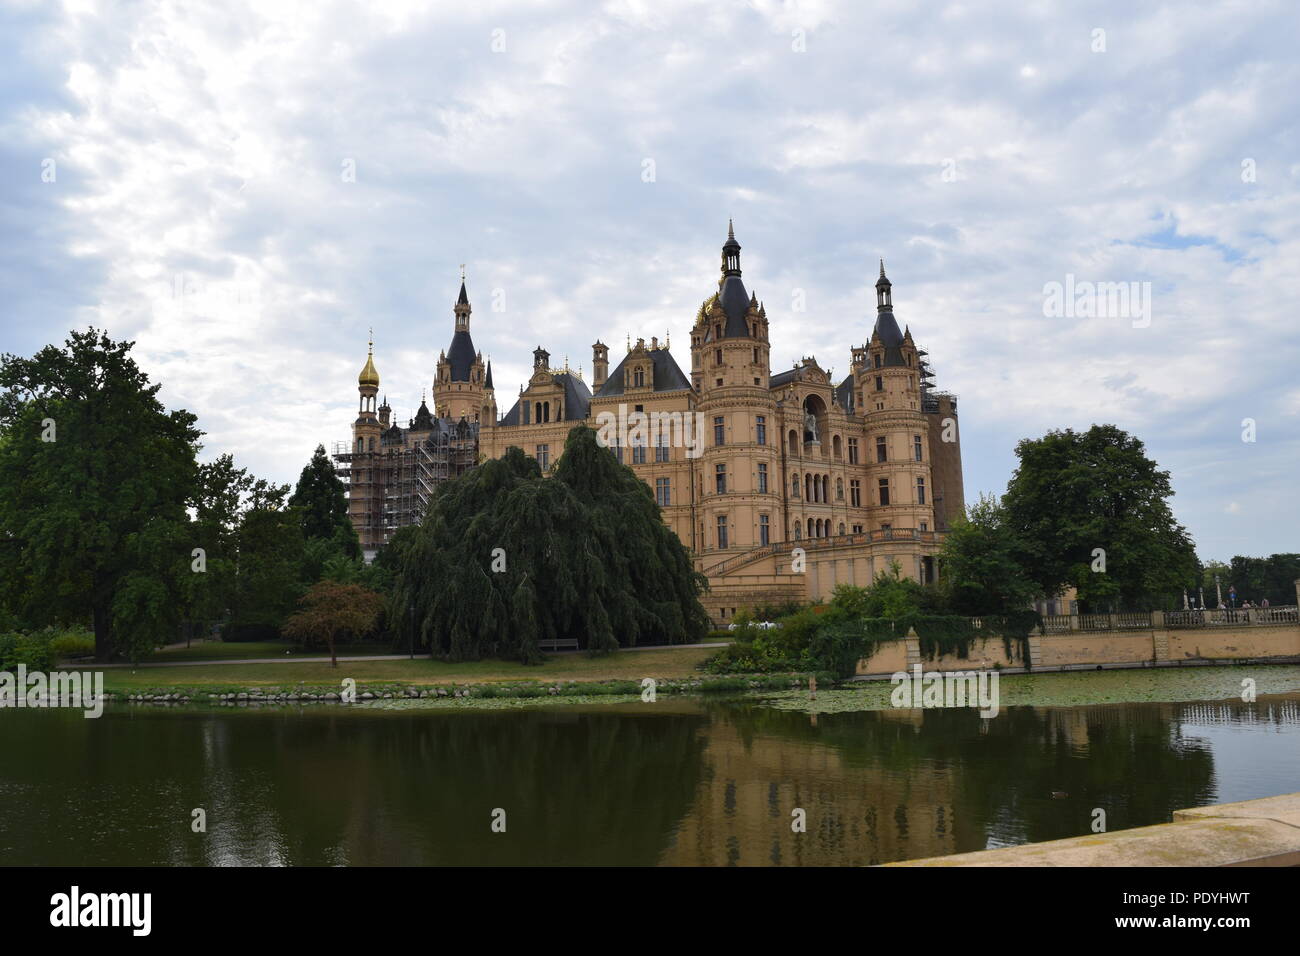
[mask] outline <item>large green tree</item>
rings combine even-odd
[[[338,546],[348,558],[358,558],[360,554],[359,540],[349,518],[345,485],[339,477],[323,446],[318,444],[310,461],[303,469],[289,502],[290,506],[299,509],[304,537],[309,540],[322,540]]]
[[[1008,524],[1004,507],[995,495],[981,495],[978,501],[967,508],[964,516],[954,521],[945,537],[940,558],[941,585],[952,612],[968,615],[998,615],[1026,609],[1040,591],[1019,560],[1025,548]]]
[[[1146,455],[1143,442],[1112,425],[1093,425],[1087,432],[1053,431],[1038,440],[1022,440],[1015,450],[1020,461],[1003,500],[1006,524],[1024,549],[1019,561],[1043,593],[1053,594],[1072,584],[1085,607],[1098,610],[1124,607],[1136,609],[1181,605],[1181,590],[1195,582],[1197,570],[1194,548],[1186,531],[1175,519],[1168,502],[1173,493],[1168,474]]]
[[[1256,604],[1267,598],[1272,605],[1293,604],[1297,601],[1295,581],[1300,577],[1300,554],[1280,553],[1265,558],[1234,556],[1229,564],[1219,570],[1226,603],[1230,585],[1236,589],[1238,605],[1247,599]]]
[[[253,638],[272,637],[292,611],[303,590],[301,571],[304,559],[304,542],[300,515],[297,509],[286,507],[289,485],[273,485],[259,479],[253,485],[236,533],[237,563],[229,637]]]
[[[129,355],[134,343],[113,341],[102,331],[71,332],[63,348],[48,346],[29,359],[6,354],[0,360],[0,577],[6,602],[29,621],[88,619],[94,628],[97,660],[143,653],[178,627],[192,551],[186,507],[196,490],[199,429],[189,411],[167,411],[157,397],[158,389]]]
[[[597,441],[593,430],[580,425],[569,433],[563,455],[550,478],[543,478],[536,461],[515,447],[438,488],[422,526],[394,537],[389,547],[397,571],[391,612],[398,621],[417,629],[420,643],[436,656],[457,660],[496,655],[537,662],[541,640],[573,637],[588,651],[599,652],[646,642],[690,642],[707,634],[708,618],[697,598],[706,580],[694,570],[688,553],[663,521],[649,488]]]

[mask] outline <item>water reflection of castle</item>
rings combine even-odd
[[[799,713],[745,711],[740,719],[728,719],[725,708],[713,712],[697,797],[659,861],[662,865],[866,865],[1086,834],[1094,806],[1106,807],[1110,830],[1164,821],[1169,810],[1215,802],[1217,796],[1212,749],[1197,738],[1196,727],[1273,723],[1293,729],[1300,723],[1300,700],[1279,697],[1255,705],[1238,702],[1164,703],[1058,708],[1015,707],[993,722],[980,721],[969,711],[883,711],[815,717]],[[807,833],[793,832],[791,811],[798,806],[807,812]]]

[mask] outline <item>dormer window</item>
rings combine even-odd
[[[645,386],[645,373],[643,368],[639,367],[633,370],[633,387],[640,388]]]

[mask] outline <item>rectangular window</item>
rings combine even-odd
[[[717,464],[715,467],[715,486],[717,494],[726,494],[726,464]]]
[[[547,470],[549,466],[549,444],[541,444],[536,446],[536,459],[540,467],[543,471]]]
[[[632,463],[635,465],[642,465],[646,463],[646,446],[639,441],[633,443],[632,448]]]
[[[666,438],[661,434],[657,437],[657,443],[655,449],[655,461],[658,463],[668,462],[670,460],[669,449]]]
[[[850,464],[858,464],[859,460],[858,453],[858,441],[855,437],[848,439],[848,460]]]
[[[853,507],[861,507],[861,481],[853,478],[850,482],[850,502]]]
[[[922,436],[918,435],[914,435],[914,459],[919,462],[923,460]]]
[[[768,472],[766,463],[758,463],[758,493],[767,493],[768,489]]]
[[[854,524],[852,527],[852,533],[859,534],[863,532],[864,526],[860,524]]]
[[[875,376],[875,391],[883,391],[883,380],[882,376]]]
[[[765,514],[759,515],[759,544],[764,547],[770,543],[770,531],[769,516]]]
[[[666,507],[670,506],[671,502],[670,479],[666,477],[661,478],[657,478],[655,487],[656,497],[656,503],[661,507]]]
[[[886,438],[882,436],[876,438],[876,448],[877,462],[887,462],[887,447]]]
[[[926,496],[925,479],[922,477],[916,477],[916,497],[917,504],[926,504]]]
[[[920,523],[920,531],[924,532],[928,531],[928,522],[923,519]]]
[[[725,443],[725,420],[723,416],[714,417],[714,436],[715,446],[723,446]]]
[[[879,502],[881,506],[888,506],[890,503],[890,498],[889,479],[882,477],[879,481]]]
[[[723,364],[723,354],[721,349],[715,349],[715,365],[719,366]]]
[[[623,464],[624,460],[624,450],[622,444],[616,439],[614,443],[614,447],[616,458],[619,464]]]
[[[765,416],[756,416],[756,440],[758,445],[766,445],[766,429]]]
[[[880,368],[882,364],[882,356],[878,353],[874,355],[874,368]]]
[[[717,548],[724,549],[728,547],[728,538],[727,519],[724,515],[717,518]]]

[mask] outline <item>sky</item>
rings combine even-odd
[[[699,2],[252,3],[0,2],[0,351],[25,355],[90,324],[128,340],[168,406],[194,411],[204,432],[204,459],[227,453],[258,476],[293,482],[315,446],[347,441],[371,328],[382,390],[402,422],[413,414],[453,333],[452,308],[465,265],[475,345],[491,359],[500,412],[510,408],[539,345],[591,379],[591,345],[599,336],[619,361],[628,338],[670,335],[679,364],[688,368],[688,332],[700,303],[716,289],[720,248],[733,219],[746,282],[768,309],[774,371],[812,355],[840,380],[873,326],[878,259],[886,260],[897,318],[929,352],[939,387],[958,395],[967,499],[1005,491],[1019,439],[1111,422],[1135,434],[1172,478],[1174,510],[1206,560],[1300,550],[1296,471],[1300,454],[1300,56],[1300,8],[1288,3],[1135,3]],[[1120,283],[1133,295],[1087,308],[1089,283]]]

